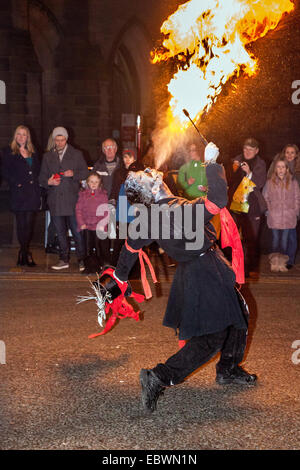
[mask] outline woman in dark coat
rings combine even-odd
[[[16,221],[17,235],[20,246],[17,263],[19,265],[36,266],[29,249],[34,225],[35,213],[39,210],[41,202],[41,194],[38,179],[40,168],[40,162],[32,143],[29,129],[25,126],[21,125],[16,128],[13,139],[9,147],[5,148],[3,151],[2,168],[3,178],[8,182],[10,190],[10,201],[11,209],[14,213],[16,217]]]

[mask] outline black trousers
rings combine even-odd
[[[103,267],[106,264],[110,264],[110,242],[109,238],[102,240],[97,237],[97,231],[87,229],[82,231],[85,252],[85,256],[92,256],[94,253],[98,257]]]
[[[234,219],[238,228],[242,230],[242,242],[244,251],[245,261],[245,270],[249,272],[252,271],[257,271],[259,266],[259,239],[261,223],[261,216],[249,216],[249,214],[243,213],[240,214],[232,213]]]
[[[35,211],[15,211],[16,222],[16,226],[17,236],[20,246],[20,250],[24,253],[28,252],[33,233],[34,224],[35,218]]]
[[[179,384],[188,376],[208,361],[221,350],[221,357],[216,367],[218,372],[231,370],[241,362],[243,358],[246,344],[247,330],[243,329],[237,329],[231,326],[220,332],[205,335],[198,337],[193,337],[187,342],[185,346],[172,356],[163,364],[159,364],[152,369],[155,374],[166,386]]]

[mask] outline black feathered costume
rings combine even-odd
[[[235,274],[225,259],[220,249],[216,247],[216,236],[214,228],[210,221],[214,215],[206,209],[205,198],[201,197],[191,201],[171,195],[159,200],[156,204],[163,205],[167,209],[175,205],[181,207],[189,205],[196,214],[196,206],[202,204],[204,209],[204,240],[203,247],[195,250],[186,250],[186,243],[191,243],[190,239],[185,239],[182,231],[182,239],[172,239],[172,234],[178,229],[171,220],[171,239],[166,240],[160,236],[155,240],[150,238],[133,240],[128,237],[127,244],[134,250],[139,250],[144,246],[156,241],[170,257],[176,260],[178,264],[171,289],[163,324],[174,329],[179,332],[179,340],[189,340],[184,347],[173,356],[164,364],[159,364],[152,370],[164,386],[177,384],[221,350],[221,358],[217,366],[217,372],[232,370],[243,358],[246,341],[247,323],[235,287]],[[223,167],[214,163],[209,163],[206,169],[208,184],[207,199],[220,208],[224,208],[227,203],[227,184]],[[139,254],[128,250],[125,245],[121,252],[115,273],[120,280],[127,281],[129,273]]]

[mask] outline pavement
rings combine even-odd
[[[158,285],[151,284],[153,298],[140,305],[141,321],[122,319],[108,334],[89,340],[88,335],[102,330],[98,324],[95,304],[91,302],[76,304],[77,296],[85,294],[90,289],[87,277],[79,273],[75,257],[72,253],[70,268],[63,272],[53,272],[50,266],[58,260],[56,254],[46,254],[41,243],[35,243],[31,248],[37,267],[16,268],[17,247],[2,243],[0,249],[1,316],[0,325],[0,450],[96,450],[101,451],[174,450],[300,450],[300,262],[287,273],[270,273],[266,254],[262,255],[260,275],[255,279],[248,279],[243,291],[251,311],[248,344],[244,364],[247,370],[258,375],[258,384],[253,387],[237,385],[218,386],[215,381],[215,367],[218,357],[214,358],[180,385],[168,388],[158,402],[157,412],[145,417],[140,400],[139,372],[141,368],[150,368],[163,361],[178,350],[178,343],[173,331],[161,325],[174,270],[165,266],[156,254],[151,256],[159,278]],[[132,279],[133,289],[141,293],[140,280]]]

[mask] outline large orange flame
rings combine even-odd
[[[180,132],[188,126],[189,122],[182,110],[187,109],[192,119],[197,121],[203,113],[209,109],[216,100],[226,82],[232,77],[242,72],[248,76],[254,75],[257,71],[257,59],[246,50],[246,45],[264,36],[272,29],[276,28],[284,13],[290,13],[294,8],[294,4],[289,0],[190,0],[178,8],[162,25],[161,31],[165,36],[163,47],[152,52],[152,62],[155,63],[173,58],[178,62],[178,70],[167,86],[171,96],[167,116],[169,131]]]

